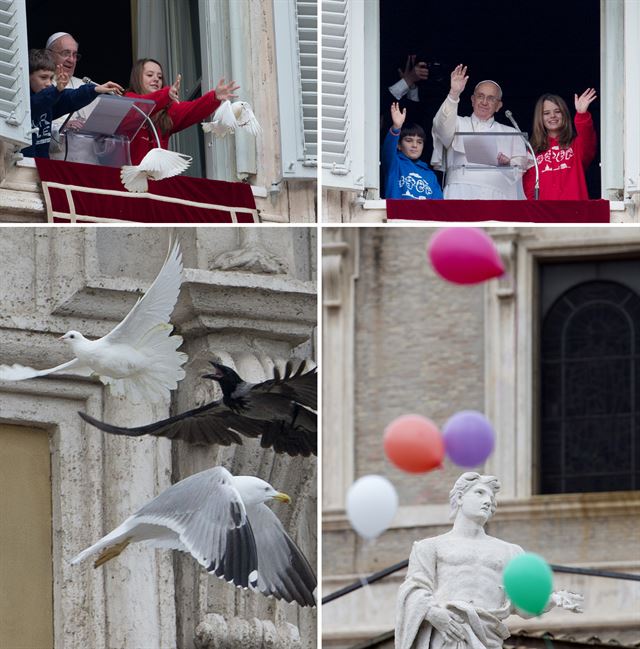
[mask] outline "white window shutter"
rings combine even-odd
[[[25,0],[0,0],[0,138],[21,146],[29,145],[32,141],[31,130],[28,54]]]
[[[322,149],[323,185],[327,187],[361,190],[365,187],[364,123],[365,109],[364,74],[364,24],[365,0],[324,0],[322,6]]]
[[[317,171],[317,0],[274,0],[274,20],[275,24],[279,106],[283,173],[283,178],[316,178]]]

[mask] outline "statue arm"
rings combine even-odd
[[[396,649],[410,649],[413,645],[427,614],[433,606],[434,602],[436,555],[435,544],[425,541],[414,543],[410,557],[407,575],[399,590],[396,609]],[[421,632],[431,633],[429,629],[425,629]]]

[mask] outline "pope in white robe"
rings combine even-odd
[[[451,75],[451,90],[433,120],[432,134],[434,150],[431,162],[432,168],[445,172],[444,199],[525,200],[522,185],[522,175],[529,165],[525,143],[522,137],[512,135],[500,137],[499,133],[515,133],[517,129],[495,122],[494,115],[502,106],[502,90],[496,82],[487,80],[477,84],[471,99],[474,113],[469,117],[458,116],[459,97],[467,83],[466,66],[458,65]],[[461,132],[474,133],[496,133],[496,138],[484,135],[478,137],[454,135]],[[471,144],[475,144],[473,156],[471,152]]]

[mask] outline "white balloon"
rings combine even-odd
[[[360,536],[367,539],[374,539],[387,529],[395,516],[398,506],[398,498],[397,493],[393,485],[388,479],[378,475],[366,475],[355,481],[348,490],[346,502],[346,512],[351,525]]]

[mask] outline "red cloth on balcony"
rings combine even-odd
[[[573,201],[566,200],[552,201],[528,201],[507,200],[501,201],[479,200],[432,200],[428,201],[414,200],[393,200],[387,199],[386,204],[388,222],[397,219],[419,221],[467,222],[490,221],[532,223],[610,223],[609,201],[603,200]]]
[[[147,196],[128,192],[121,183],[119,168],[35,158],[36,164],[43,187],[49,220],[55,222],[70,222],[73,213],[78,214],[77,222],[96,222],[85,217],[152,223],[254,223],[259,222],[254,198],[249,183],[228,182],[179,176],[159,181],[149,180],[149,194],[170,199],[169,201],[154,199]],[[93,194],[75,189],[70,190],[74,207],[69,202],[65,189],[48,186],[52,181],[63,185],[97,189]],[[219,206],[219,210],[197,205],[188,205],[180,201]],[[119,191],[124,195],[107,194],[104,190]],[[235,221],[231,213],[240,208],[244,209],[235,212]]]

